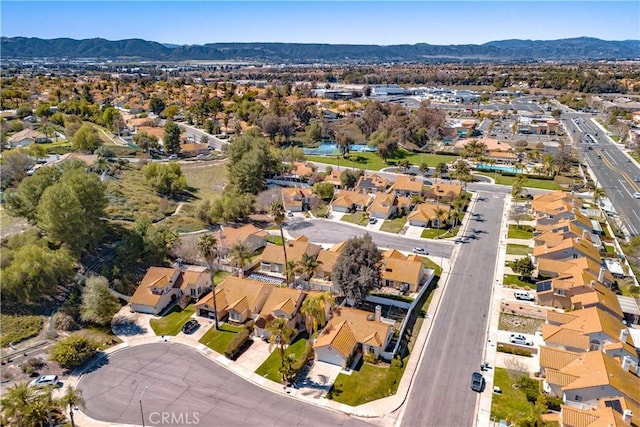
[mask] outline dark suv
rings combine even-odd
[[[471,388],[472,390],[477,392],[481,392],[484,390],[485,384],[485,380],[481,373],[475,371],[472,375]]]
[[[182,328],[182,332],[186,334],[190,334],[194,332],[200,326],[197,320],[193,319],[191,319],[184,324]]]

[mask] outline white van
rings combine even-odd
[[[519,300],[530,301],[535,301],[535,296],[529,292],[523,291],[515,291],[514,293],[514,297]]]

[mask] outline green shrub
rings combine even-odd
[[[246,325],[244,325],[247,330],[251,335],[251,333],[253,330],[255,322],[255,321],[251,319],[244,324]]]
[[[530,357],[532,357],[532,353],[530,351],[522,349],[516,349],[508,347],[506,347],[502,345],[498,345],[497,350],[497,351],[505,353],[523,356]]]
[[[2,326],[0,337],[0,346],[4,347],[12,343],[15,344],[31,337],[38,335],[41,329],[43,321],[41,316],[13,315],[8,315],[2,314],[0,317],[0,323]]]
[[[367,352],[367,353],[364,354],[363,359],[366,363],[375,364],[378,360],[375,354]]]
[[[525,393],[528,402],[535,404],[537,400],[540,393],[539,388],[539,381],[538,381],[527,376],[520,376],[516,381],[518,388]]]
[[[245,345],[249,339],[250,335],[248,329],[243,329],[234,336],[228,343],[224,353],[227,358],[234,360],[239,356],[244,349]]]
[[[559,397],[551,396],[546,396],[546,400],[547,408],[550,410],[557,411],[561,411],[561,405],[564,404],[563,399]]]
[[[64,368],[71,370],[83,364],[97,354],[98,350],[98,343],[85,337],[78,335],[72,335],[59,341],[51,348],[50,355],[50,359],[58,363]]]
[[[403,360],[398,356],[397,356],[393,358],[391,362],[391,367],[395,367],[400,368],[403,366]]]

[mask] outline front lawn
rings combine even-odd
[[[374,365],[361,361],[356,369],[352,371],[351,375],[339,374],[334,383],[327,397],[338,402],[353,406],[357,406],[368,402],[390,396],[396,392],[404,371],[408,356],[403,361],[403,367],[395,367],[387,365]]]
[[[531,239],[533,236],[533,232],[529,230],[529,226],[521,226],[510,224],[508,231],[508,238],[519,239]]]
[[[403,228],[406,223],[407,217],[404,216],[390,220],[385,220],[379,230],[398,234]]]
[[[235,326],[224,323],[225,324],[220,324],[220,329],[218,330],[213,326],[203,335],[199,342],[205,345],[218,353],[223,354],[229,342],[235,334],[241,331],[244,327]]]
[[[510,255],[519,255],[524,256],[528,255],[532,253],[532,248],[528,247],[530,246],[511,244],[507,244],[507,248],[506,253]]]
[[[41,316],[25,315],[10,315],[2,314],[0,317],[1,330],[0,337],[0,347],[5,347],[12,343],[15,344],[32,337],[38,335],[42,327],[43,319]]]
[[[347,222],[358,225],[365,225],[367,221],[367,218],[365,217],[363,212],[358,211],[352,214],[347,214],[343,216],[341,220],[345,222]]]
[[[282,246],[283,245],[283,241],[281,236],[277,235],[269,235],[266,237],[266,241],[270,243]]]
[[[279,371],[282,361],[279,348],[274,344],[272,353],[255,372],[257,374],[271,380],[272,381],[280,383],[282,378],[282,376]],[[298,335],[294,342],[286,348],[285,355],[295,355],[296,360],[304,355],[308,339],[308,334],[305,332]]]
[[[189,304],[185,309],[181,309],[178,305],[174,306],[168,314],[158,319],[150,319],[150,325],[156,335],[167,335],[174,336],[178,334],[184,324],[195,312],[195,308],[193,304]]]
[[[426,228],[421,232],[421,237],[427,239],[436,239],[443,235],[447,233],[447,230],[443,228],[438,230],[437,228]]]
[[[536,284],[531,282],[525,281],[521,279],[516,275],[504,275],[503,280],[503,286],[507,287],[511,287],[531,289],[536,290]]]
[[[494,375],[494,386],[500,387],[502,394],[493,394],[491,412],[491,417],[497,420],[506,419],[520,419],[531,413],[532,406],[527,400],[525,393],[521,390],[514,387],[515,382],[515,378],[510,377],[508,371],[503,368],[496,368]],[[492,390],[487,391],[491,394]]]

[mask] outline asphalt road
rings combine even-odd
[[[317,243],[332,244],[341,242],[349,239],[355,236],[359,236],[369,233],[374,241],[379,247],[388,248],[394,248],[403,251],[407,251],[411,252],[414,247],[424,247],[435,261],[439,257],[450,258],[454,246],[452,242],[446,241],[441,242],[430,240],[408,238],[400,235],[391,235],[370,230],[366,230],[361,227],[353,226],[347,224],[334,221],[319,219],[313,220],[304,220],[291,222],[287,224],[286,229],[292,236],[296,237],[300,235],[308,237],[310,241]]]
[[[141,424],[142,418],[140,404],[141,395],[144,391],[142,402],[145,425],[169,425],[236,426],[367,426],[366,422],[343,414],[320,408],[265,390],[239,378],[224,368],[210,361],[193,349],[179,344],[158,343],[127,348],[110,356],[106,365],[82,377],[78,386],[83,391],[84,411],[91,418],[114,423]],[[163,413],[167,413],[169,422],[162,422]]]
[[[484,350],[494,268],[496,262],[499,239],[500,219],[503,214],[504,194],[481,192],[481,199],[476,205],[474,212],[492,220],[477,223],[472,222],[469,227],[481,230],[476,239],[469,239],[468,243],[462,243],[432,326],[431,334],[417,372],[400,422],[400,426],[429,426],[440,427],[473,425],[478,394],[470,389],[471,373],[479,370]]]
[[[640,192],[640,182],[634,182],[636,178],[640,181],[640,168],[633,162],[612,142],[604,134],[591,120],[592,115],[576,114],[567,114],[567,119],[575,117],[583,117],[581,123],[577,125],[571,120],[565,120],[565,125],[571,129],[571,133],[574,137],[574,146],[583,157],[597,178],[597,185],[603,188],[614,207],[619,219],[630,235],[634,236],[640,234],[640,199],[633,198],[633,193]],[[582,143],[582,135],[588,133],[596,140],[597,144]]]

